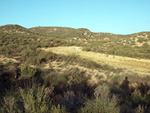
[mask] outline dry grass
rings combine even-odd
[[[67,71],[65,70],[72,69],[78,69],[83,72],[84,72],[85,77],[88,78],[88,84],[91,86],[98,84],[100,82],[105,81],[109,79],[108,76],[109,78],[107,71],[102,71],[94,69],[90,69],[79,65],[77,64],[75,65],[71,64],[67,64],[64,62],[60,62],[54,61],[52,62],[51,62],[47,64],[44,65],[46,66],[42,67],[47,70],[50,69],[51,69],[56,72],[59,73],[63,73]],[[109,75],[113,75],[116,73],[112,73]]]
[[[17,63],[20,62],[15,59],[16,58],[11,58],[5,57],[2,55],[0,55],[0,62],[4,64],[8,62],[12,62]]]
[[[40,48],[41,50],[55,52],[53,53],[67,55],[72,54],[76,54],[78,55],[82,58],[84,58],[92,60],[98,63],[106,65],[105,64],[115,67],[113,68],[123,68],[129,71],[129,72],[133,72],[138,73],[142,75],[146,75],[150,73],[150,60],[145,59],[141,59],[125,57],[119,56],[109,55],[98,53],[92,52],[82,51],[82,48],[80,47],[72,46],[66,47],[62,46],[62,47],[43,48]]]

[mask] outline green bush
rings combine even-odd
[[[137,105],[141,103],[141,105],[144,101],[144,98],[139,90],[135,90],[132,94],[131,96],[132,98],[133,103]]]
[[[86,60],[84,64],[86,67],[94,69],[96,68],[100,68],[101,66],[101,65],[91,60]]]
[[[147,106],[149,106],[150,104],[150,91],[149,91],[144,94],[143,94],[138,90],[137,89],[131,94],[131,98],[134,106],[142,105]]]
[[[51,52],[47,52],[40,50],[32,50],[30,47],[29,49],[23,52],[22,62],[24,62],[28,64],[37,65],[41,65],[39,64],[45,63],[50,60],[52,61],[56,59],[57,59],[57,58],[56,54],[55,54]]]
[[[24,108],[26,113],[47,113],[49,112],[51,107],[52,101],[49,96],[53,90],[52,88],[48,88],[43,85],[44,86],[39,86],[34,88],[26,89],[20,89],[20,92],[23,104],[24,104]]]
[[[81,69],[75,68],[70,68],[66,70],[65,70],[64,74],[66,75],[68,79],[68,83],[72,84],[73,83],[79,83],[83,81],[84,79],[85,81],[84,71],[79,70]]]
[[[79,113],[120,113],[120,109],[117,105],[117,98],[114,94],[111,98],[109,95],[110,91],[109,93],[109,87],[105,85],[101,85],[103,86],[98,86],[95,90],[95,99],[89,100],[87,100],[84,107],[79,110]]]
[[[43,77],[43,78],[46,83],[50,83],[52,85],[50,86],[55,86],[59,83],[61,82],[66,83],[67,81],[67,76],[66,75],[54,72],[52,72],[44,76]]]
[[[80,113],[120,113],[120,109],[116,106],[115,99],[115,98],[104,100],[106,99],[100,98],[95,98],[97,99],[89,100],[87,101],[85,105],[86,106],[80,109],[82,110],[78,112]]]
[[[27,79],[25,78],[30,78],[34,76],[36,72],[36,68],[31,68],[30,66],[26,65],[25,65],[21,67],[21,77]]]
[[[66,108],[62,106],[62,108],[58,103],[58,106],[52,106],[51,109],[51,113],[67,113],[67,112]]]
[[[17,103],[16,99],[12,96],[6,96],[8,97],[4,97],[4,101],[1,107],[0,108],[0,112],[3,113],[15,113],[19,111],[17,108]]]

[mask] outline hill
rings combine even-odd
[[[18,25],[7,25],[5,26],[0,26],[0,112],[5,113],[25,112],[38,113],[103,113],[150,113],[150,75],[150,32],[144,32],[127,35],[121,35],[109,33],[96,33],[84,28],[77,29],[65,27],[36,27],[28,29]]]
[[[78,29],[76,29],[65,27],[36,27],[28,29],[25,28],[18,25],[8,25],[4,26],[1,26],[0,29],[1,37],[0,35],[1,41],[0,45],[4,45],[6,43],[10,43],[10,42],[15,44],[13,41],[16,40],[23,40],[19,42],[31,44],[37,47],[43,47],[64,46],[73,46],[71,45],[78,46],[82,46],[84,51],[90,51],[102,53],[107,54],[132,57],[149,59],[150,57],[150,32],[144,32],[127,35],[120,35],[108,33],[94,33],[87,29],[82,28]],[[2,37],[8,37],[7,39]],[[8,41],[10,41],[9,42],[5,42]],[[21,37],[23,38],[18,38]]]
[[[30,31],[23,27],[18,25],[7,25],[3,26],[0,26],[0,32],[11,33],[32,33]]]
[[[88,36],[89,38],[90,34],[89,36],[87,35],[92,33],[87,29],[82,28],[78,29],[71,28],[67,27],[36,27],[34,28],[30,28],[29,30],[36,33],[45,34],[52,36],[56,36],[60,38],[64,38],[77,37],[83,37]]]
[[[120,35],[109,33],[94,33],[87,29],[82,29],[84,28],[78,29],[69,28],[57,27],[37,27],[35,28],[34,28],[29,29],[33,32],[38,33],[45,34],[50,37],[53,37],[59,39],[65,39],[64,42],[66,42],[67,45],[72,45],[81,46],[85,49],[83,50],[89,51],[98,52],[107,54],[132,57],[141,58],[145,58],[149,59],[150,57],[150,32],[144,32],[127,35]]]

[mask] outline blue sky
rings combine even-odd
[[[63,27],[82,28],[86,28],[92,31],[93,32],[106,32],[118,34],[128,34],[140,32],[145,31],[150,31],[150,0],[0,0],[0,25],[13,24],[18,24],[22,26],[27,28],[39,26],[58,26]]]

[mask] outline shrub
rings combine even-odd
[[[35,75],[36,71],[36,69],[34,68],[29,67],[28,65],[25,65],[21,67],[21,77],[25,78],[29,78]]]
[[[144,100],[144,98],[139,90],[135,90],[131,95],[132,100],[134,105],[138,106],[136,105],[140,104],[143,104]]]
[[[94,69],[95,68],[100,68],[101,66],[101,65],[91,60],[86,60],[84,64],[86,67]]]
[[[23,112],[22,104],[19,100],[19,96],[20,97],[18,92],[17,92],[12,89],[8,89],[10,90],[6,89],[4,93],[6,95],[3,95],[2,99],[0,101],[0,112],[3,113],[19,113]]]
[[[25,64],[25,65],[21,67],[21,78],[25,78],[23,79],[34,77],[39,77],[39,78],[47,74],[46,73],[46,72],[40,68],[39,67],[33,68],[28,65]]]
[[[23,53],[22,62],[23,62],[34,65],[39,65],[48,61],[49,60],[53,61],[54,60],[57,58],[57,55],[51,52],[47,52],[40,50],[33,49],[29,47],[28,46],[27,50],[23,51]]]
[[[45,76],[43,76],[43,78],[46,83],[50,83],[51,86],[55,86],[59,84],[57,83],[63,82],[63,83],[67,82],[67,77],[63,74],[58,73],[54,72],[51,72],[51,73]]]
[[[67,113],[66,108],[62,106],[62,108],[59,104],[56,106],[53,105],[51,108],[51,111],[49,112],[54,113]]]
[[[99,97],[108,98],[110,93],[110,91],[108,85],[104,84],[100,85],[99,85],[94,89],[94,93],[95,97]]]
[[[69,55],[65,56],[67,55],[61,55],[57,58],[60,58],[57,60],[63,60],[67,62],[68,63],[70,63],[79,62],[80,58],[80,56],[76,54],[73,54]]]
[[[141,93],[139,89],[138,91],[137,88],[131,95],[132,102],[134,106],[140,106],[138,105],[145,106],[149,106],[150,104],[150,92],[149,94],[150,91],[149,91],[144,94]]]
[[[68,84],[70,81],[70,84],[75,83],[79,83],[85,79],[84,75],[84,71],[79,70],[81,69],[75,68],[71,68],[67,69],[64,73],[67,77],[68,79]]]
[[[45,85],[41,86],[39,86],[34,88],[26,89],[20,89],[20,93],[22,98],[22,100],[24,104],[24,106],[25,112],[34,113],[44,113],[44,112],[46,113],[50,111],[50,109],[52,102],[49,96],[53,90],[54,89],[45,87]]]
[[[98,86],[95,90],[95,94],[94,92],[95,98],[96,99],[88,100],[87,100],[84,107],[79,110],[79,112],[84,113],[119,113],[120,111],[119,107],[117,105],[117,99],[115,95],[114,94],[111,98],[109,95],[110,91],[109,92],[109,87],[105,85],[102,85]]]
[[[136,110],[136,113],[144,113],[144,108],[145,110],[144,106],[140,105],[136,108],[135,112]]]
[[[105,99],[102,97],[96,97],[96,99],[89,100],[85,103],[85,107],[81,108],[82,109],[78,112],[85,113],[120,113],[120,110],[118,106],[117,108],[117,104],[116,100],[117,100],[115,96],[112,96],[114,97],[110,99],[108,98],[109,99]]]
[[[10,96],[6,97],[8,96],[4,97],[4,101],[1,108],[0,107],[0,112],[5,113],[13,113],[17,112],[16,99],[12,96]]]

